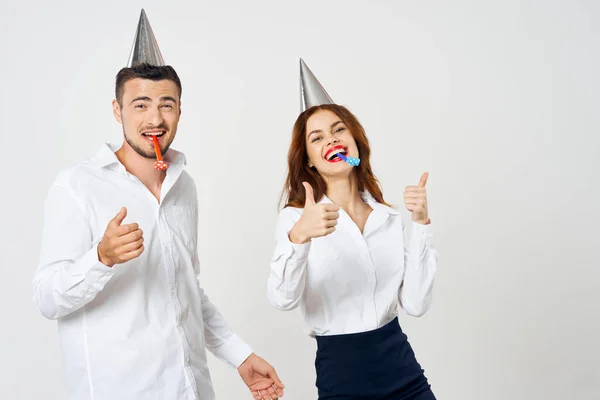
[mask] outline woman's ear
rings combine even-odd
[[[314,165],[310,160],[308,157],[307,155],[305,160],[309,168],[314,169]]]

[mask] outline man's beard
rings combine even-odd
[[[137,144],[132,140],[131,140],[125,132],[123,127],[123,132],[125,140],[134,151],[141,156],[150,159],[157,159],[156,154],[154,150],[143,149]],[[166,154],[170,146],[171,142],[168,142],[165,146],[161,148],[161,155]],[[164,127],[158,127],[161,129],[168,130]]]

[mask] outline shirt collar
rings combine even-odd
[[[384,204],[377,202],[373,196],[367,191],[363,192],[361,192],[361,195],[362,199],[374,209],[379,209],[385,212],[390,215],[399,215],[399,212],[393,208]]]
[[[107,167],[116,164],[121,164],[115,153],[121,146],[114,143],[104,143],[97,153],[92,158],[92,163],[99,168]],[[183,165],[187,165],[187,160],[183,152],[170,148],[164,158],[169,164]]]
[[[363,191],[365,192],[360,192],[361,197],[371,208],[380,210],[390,215],[399,215],[398,211],[384,204],[377,202],[373,196],[367,191]],[[332,204],[333,202],[325,194],[317,204]]]

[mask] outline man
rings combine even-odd
[[[34,299],[42,314],[48,319],[57,319],[66,372],[68,392],[71,399],[115,400],[120,399],[152,400],[215,399],[208,368],[205,347],[223,361],[236,368],[256,399],[276,399],[283,394],[283,385],[272,367],[257,355],[233,332],[198,284],[199,267],[197,249],[198,203],[194,181],[183,169],[185,158],[182,153],[169,148],[175,137],[180,116],[181,83],[174,69],[165,65],[146,16],[142,9],[129,65],[118,73],[116,81],[116,98],[113,102],[114,116],[123,127],[124,141],[120,147],[108,143],[92,158],[61,173],[50,189],[46,203],[40,263],[34,277]],[[168,167],[166,171],[155,168],[154,134]]]

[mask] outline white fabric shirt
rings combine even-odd
[[[198,284],[199,266],[197,250],[198,205],[194,181],[183,169],[186,162],[183,154],[171,149],[166,158],[170,165],[162,187],[160,203],[138,179],[127,172],[114,153],[118,146],[106,144],[93,158],[61,173],[51,187],[45,204],[44,223],[40,263],[33,280],[34,300],[45,318],[58,320],[60,343],[64,358],[69,399],[104,400],[131,399],[141,400],[192,399],[208,400],[215,397],[208,368],[205,347],[221,360],[234,367],[239,366],[252,352],[251,348],[232,332],[223,318]],[[97,248],[108,223],[122,207],[127,207],[128,213],[122,224],[137,222],[143,232],[145,249],[139,258],[109,268],[98,261]]]
[[[289,233],[302,214],[302,208],[285,207],[280,213],[276,233],[276,246],[270,266],[270,274],[268,280],[268,297],[271,304],[279,310],[288,311],[300,306],[304,319],[305,331],[311,336],[322,336],[363,332],[379,328],[391,321],[397,316],[399,305],[411,316],[421,316],[430,308],[432,297],[432,291],[437,264],[437,253],[432,243],[432,224],[424,225],[413,223],[409,239],[400,213],[392,208],[379,203],[368,193],[361,193],[362,198],[373,210],[369,215],[362,234],[358,227],[346,212],[340,208],[337,228],[332,234],[314,239],[304,244],[294,244],[289,239]],[[331,203],[330,199],[324,196],[319,203]]]

